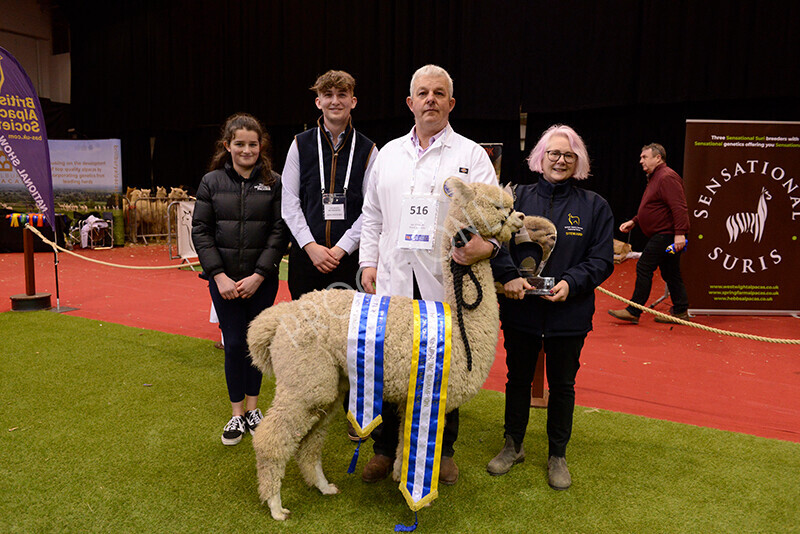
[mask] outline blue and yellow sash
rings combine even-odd
[[[400,488],[410,508],[415,512],[437,497],[443,431],[444,427],[448,377],[450,367],[452,323],[450,307],[447,303],[428,301],[414,301],[414,317],[413,352],[407,403],[405,412],[403,457]]]
[[[381,423],[383,388],[383,356],[386,320],[390,298],[375,296],[363,293],[355,293],[351,309],[348,336],[347,360],[350,389],[348,412],[347,416],[360,437],[366,438],[374,428]]]

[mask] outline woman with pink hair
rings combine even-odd
[[[594,290],[613,272],[613,215],[607,202],[599,194],[577,187],[576,182],[589,177],[590,163],[585,143],[570,126],[554,125],[545,131],[528,158],[530,169],[542,175],[536,184],[516,186],[514,209],[528,215],[545,217],[554,223],[557,233],[555,246],[540,276],[555,278],[555,284],[549,294],[539,296],[527,293],[532,287],[518,268],[528,257],[541,262],[542,251],[529,242],[512,240],[508,247],[503,247],[492,263],[495,280],[503,284],[504,294],[499,297],[507,370],[504,435],[505,443],[499,454],[488,463],[487,470],[492,476],[505,474],[525,457],[523,443],[529,416],[532,382],[540,349],[546,354],[546,370],[550,394],[547,408],[548,460],[548,483],[555,490],[565,490],[571,486],[571,477],[565,460],[566,448],[571,435],[575,395],[574,385],[579,366],[579,358],[586,336],[591,329],[594,310]]]

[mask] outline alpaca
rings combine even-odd
[[[168,195],[167,194],[168,202],[166,209],[168,214],[168,222],[167,233],[177,236],[178,228],[177,221],[178,223],[178,213],[179,209],[177,205],[172,209],[169,209],[171,205],[182,200],[188,200],[189,196],[185,189],[172,187]]]
[[[738,238],[739,234],[752,233],[754,242],[760,242],[767,216],[767,208],[766,201],[771,200],[771,196],[766,188],[762,188],[756,212],[742,212],[731,215],[726,219],[726,226],[729,236],[729,243],[734,243]]]
[[[280,492],[286,464],[293,455],[307,484],[316,486],[324,495],[338,493],[338,488],[327,480],[322,470],[321,453],[327,425],[340,397],[348,387],[346,354],[350,308],[355,293],[350,290],[313,291],[296,301],[278,304],[262,312],[251,324],[248,331],[248,342],[253,364],[265,373],[273,372],[276,382],[275,397],[253,437],[261,500],[267,502],[273,519],[284,520],[290,512],[282,506]],[[464,276],[454,282],[463,290],[463,303],[480,303],[473,309],[463,308],[463,324],[468,340],[466,347],[454,324],[446,410],[450,411],[471,398],[480,390],[493,363],[499,328],[499,315],[489,260],[483,260],[472,265],[475,282]],[[523,214],[513,211],[512,198],[498,187],[484,184],[467,184],[454,176],[445,181],[445,190],[452,192],[450,209],[443,229],[443,235],[454,236],[462,229],[470,227],[482,236],[508,242],[513,233],[521,228]],[[384,399],[405,408],[412,358],[413,300],[405,297],[392,297],[389,305],[384,346]],[[445,301],[452,305],[454,318],[457,308],[456,291],[449,261],[452,243],[440,233],[444,270]],[[403,424],[393,477],[399,481],[401,462]]]

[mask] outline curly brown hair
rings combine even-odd
[[[228,117],[221,129],[220,136],[215,145],[215,152],[209,164],[209,171],[220,169],[227,163],[231,162],[231,157],[225,145],[232,141],[236,132],[241,129],[255,132],[259,136],[260,148],[259,158],[262,164],[260,180],[268,185],[272,184],[275,180],[272,174],[272,165],[269,156],[271,145],[270,138],[261,122],[252,115],[245,113],[236,113]]]
[[[352,75],[344,71],[338,70],[330,70],[317,78],[314,85],[308,89],[320,95],[331,89],[339,89],[354,93],[356,82]]]

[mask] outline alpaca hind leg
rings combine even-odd
[[[319,418],[309,414],[309,409],[298,406],[296,400],[282,404],[276,393],[276,398],[253,436],[253,444],[256,456],[259,485],[259,493],[262,501],[268,503],[272,517],[277,520],[285,520],[290,512],[281,505],[280,491],[281,482],[285,474],[285,466],[297,449],[301,440],[317,422]]]
[[[330,495],[339,493],[339,489],[333,484],[328,482],[324,474],[322,466],[322,449],[329,422],[336,403],[323,410],[324,414],[300,443],[295,456],[302,475],[308,485],[317,487],[323,495]]]

